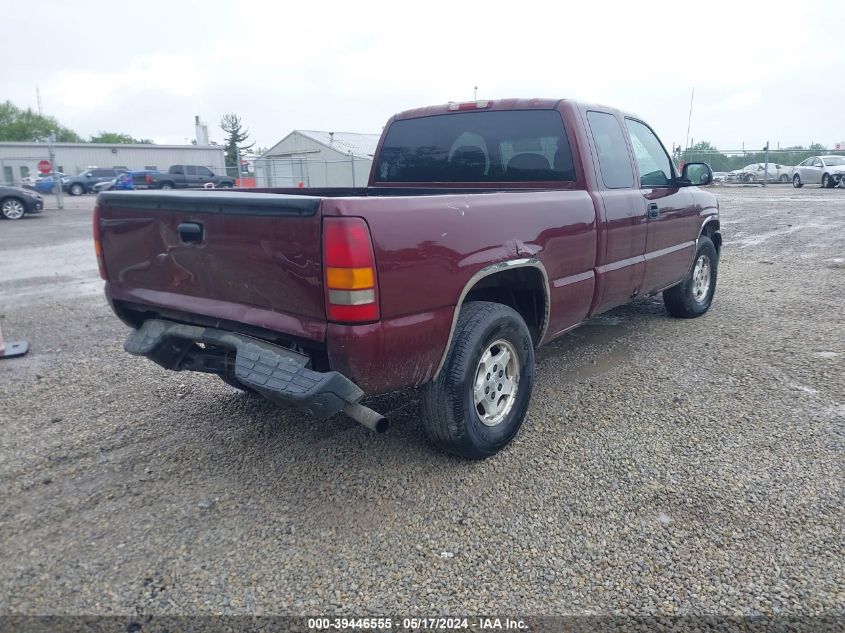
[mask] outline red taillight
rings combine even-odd
[[[100,209],[99,205],[95,205],[93,215],[93,236],[95,252],[97,259],[100,277],[104,280],[107,280],[106,272],[100,238]]]
[[[380,317],[378,291],[374,254],[369,230],[365,221],[361,218],[330,217],[323,220],[323,260],[327,315],[329,321],[345,323],[357,323],[377,321]]]
[[[145,180],[147,184],[152,183],[152,179],[151,175],[148,174],[145,176]]]

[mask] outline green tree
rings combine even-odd
[[[89,142],[94,143],[125,144],[155,144],[151,139],[136,139],[130,135],[122,133],[100,131],[97,135],[91,136]]]
[[[239,171],[241,151],[251,149],[254,143],[248,145],[242,144],[249,138],[249,130],[244,129],[242,120],[237,114],[231,113],[223,116],[220,125],[223,130],[228,135],[225,144],[225,158],[227,165],[232,165]]]
[[[0,141],[23,142],[30,142],[49,137],[51,133],[55,133],[57,142],[83,142],[82,138],[75,132],[61,125],[54,117],[39,115],[29,108],[25,109],[20,108],[8,100],[0,104]]]

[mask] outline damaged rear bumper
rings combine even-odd
[[[310,357],[292,350],[244,335],[217,329],[190,325],[150,318],[130,334],[123,347],[131,354],[148,358],[165,368],[178,371],[187,370],[233,375],[243,384],[271,400],[302,407],[318,417],[329,417],[343,411],[366,426],[380,432],[386,431],[387,423],[382,416],[356,403],[363,397],[364,393],[355,383],[336,371],[318,372],[309,369]]]

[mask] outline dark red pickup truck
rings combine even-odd
[[[124,348],[170,369],[214,372],[231,385],[328,417],[342,411],[373,430],[385,431],[388,421],[359,402],[362,396],[422,386],[423,419],[431,439],[441,448],[473,459],[493,455],[515,436],[526,414],[534,382],[534,349],[592,317],[641,295],[662,293],[670,315],[695,318],[708,310],[714,293],[721,240],[717,198],[695,186],[709,183],[713,174],[705,163],[688,163],[679,175],[658,137],[644,121],[614,109],[566,100],[473,101],[423,108],[395,115],[384,128],[367,188],[173,192],[108,192],[100,194],[94,220],[95,242],[107,296],[117,315],[134,328]]]

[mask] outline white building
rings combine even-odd
[[[300,186],[307,187],[361,187],[367,184],[374,154],[380,135],[356,133],[294,130],[254,162],[257,187],[296,187]]]
[[[73,143],[54,143],[56,170],[69,175],[76,175],[90,168],[156,169],[166,171],[173,164],[186,164],[206,166],[216,173],[225,174],[224,150],[222,146]],[[37,166],[38,162],[49,158],[47,142],[0,142],[0,184],[19,184],[27,177],[35,178],[38,174]]]

